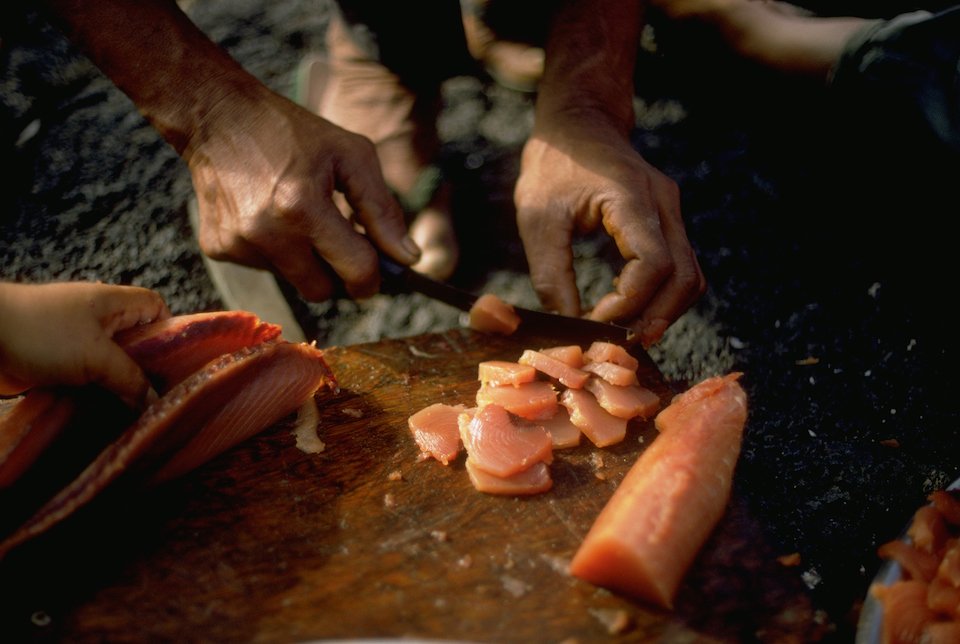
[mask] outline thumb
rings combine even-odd
[[[102,345],[99,350],[90,356],[87,365],[88,372],[92,375],[91,381],[114,393],[129,407],[136,410],[141,410],[157,399],[157,395],[143,371],[116,343],[111,341]]]

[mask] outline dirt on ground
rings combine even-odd
[[[647,32],[637,71],[635,148],[681,186],[686,226],[710,285],[707,293],[650,352],[667,378],[682,384],[732,370],[740,370],[752,404],[735,490],[767,527],[771,542],[785,554],[800,552],[802,577],[841,635],[850,633],[858,606],[877,567],[876,546],[897,535],[928,493],[958,478],[955,340],[947,310],[953,295],[950,239],[940,223],[958,212],[950,176],[936,157],[884,116],[884,104],[842,105],[820,86],[779,78],[728,58],[705,38],[656,25]],[[117,89],[38,15],[10,8],[0,11],[0,152],[6,172],[0,210],[0,278],[26,282],[79,279],[140,285],[158,290],[177,314],[223,307],[204,266],[185,211],[192,189],[187,168]],[[500,87],[487,77],[456,77],[444,86],[442,166],[455,187],[457,222],[464,245],[463,262],[452,282],[476,292],[494,292],[519,305],[537,306],[512,217],[512,190],[521,146],[530,129],[534,96]],[[304,53],[321,50],[330,8],[326,1],[201,0],[189,12],[203,29],[271,88],[290,96],[295,66]],[[459,324],[459,312],[416,295],[311,304],[284,290],[307,335],[323,346],[351,344],[442,330]],[[617,267],[616,254],[602,235],[579,240],[575,248],[579,284],[588,303],[607,290]]]

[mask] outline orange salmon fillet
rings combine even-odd
[[[595,341],[583,354],[584,360],[591,362],[610,362],[624,367],[631,370],[636,371],[639,367],[639,362],[634,356],[630,355],[624,347],[613,343],[601,341]]]
[[[468,458],[465,463],[466,469],[472,484],[478,491],[490,494],[515,496],[535,494],[547,491],[552,487],[552,482],[547,465],[542,461],[525,470],[507,477],[498,477],[478,468],[472,459]]]
[[[597,447],[604,447],[621,442],[626,436],[627,420],[612,415],[602,408],[594,396],[583,390],[567,389],[560,395],[560,402],[568,411],[570,420]]]
[[[746,394],[737,382],[740,372],[707,380],[695,386],[658,415],[655,422],[661,433],[641,455],[597,518],[573,559],[570,568],[572,574],[588,582],[671,609],[680,584],[693,560],[726,510],[747,415]]]
[[[561,346],[541,349],[540,352],[548,356],[561,361],[572,367],[581,368],[584,363],[584,356],[581,347],[577,345],[571,345],[567,346]]]
[[[639,383],[635,370],[627,368],[612,362],[588,362],[583,365],[583,370],[594,374],[611,384],[619,386],[627,386],[640,384]]]
[[[496,404],[501,406],[511,413],[530,420],[539,420],[552,417],[557,407],[557,393],[549,382],[535,381],[515,386],[501,386],[481,385],[475,398],[479,408],[489,404]]]
[[[491,404],[478,410],[475,415],[461,414],[459,425],[460,436],[469,458],[475,467],[495,476],[503,478],[517,474],[540,462],[552,462],[552,439],[540,425],[525,425],[516,423],[502,406]]]
[[[620,418],[631,419],[635,417],[650,418],[660,407],[659,397],[653,392],[638,385],[624,386],[613,385],[600,378],[592,377],[586,384],[585,389],[595,396],[600,406],[610,414]]]
[[[408,425],[421,451],[446,465],[455,459],[459,451],[460,443],[458,417],[466,408],[462,405],[448,405],[441,403],[435,403],[417,412],[408,418]]]
[[[478,378],[482,384],[488,384],[493,386],[518,385],[536,380],[536,370],[532,366],[506,361],[485,361],[478,364]]]
[[[538,371],[558,380],[563,385],[570,388],[579,389],[583,387],[589,377],[588,373],[569,365],[560,359],[554,358],[544,353],[532,350],[524,350],[518,362],[523,365],[529,365]]]
[[[569,415],[566,409],[561,406],[557,410],[553,417],[544,420],[538,421],[551,436],[554,449],[564,449],[576,446],[580,443],[581,430],[571,422]]]

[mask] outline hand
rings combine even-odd
[[[520,175],[515,190],[518,226],[530,268],[532,283],[545,308],[569,315],[579,315],[582,310],[573,267],[572,243],[574,232],[587,233],[601,225],[614,240],[626,263],[614,282],[615,290],[600,299],[588,316],[599,321],[614,321],[632,325],[646,348],[659,340],[666,328],[702,295],[707,284],[685,233],[677,184],[644,161],[621,133],[597,119],[578,118],[564,126],[536,129],[523,150]]]
[[[319,301],[331,297],[339,280],[353,298],[370,296],[380,288],[376,245],[392,258],[407,265],[417,262],[420,250],[407,234],[401,209],[384,182],[373,144],[364,137],[348,132],[265,89],[256,101],[222,101],[209,121],[200,146],[189,146],[185,155],[193,175],[201,221],[199,239],[202,250],[211,257],[273,270],[289,280],[307,300]],[[335,190],[344,194],[366,236],[341,214],[333,200]]]
[[[20,393],[33,386],[62,384],[75,386],[96,383],[115,393],[131,407],[142,407],[152,388],[139,366],[112,340],[113,333],[139,324],[167,318],[171,314],[159,293],[143,288],[79,282],[37,285],[0,283],[0,396]]]

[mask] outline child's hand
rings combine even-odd
[[[81,385],[94,382],[114,392],[132,407],[142,407],[152,390],[142,370],[111,338],[115,332],[140,324],[170,317],[170,313],[160,294],[144,288],[80,282],[36,285],[0,283],[0,394],[11,395],[39,385]]]

